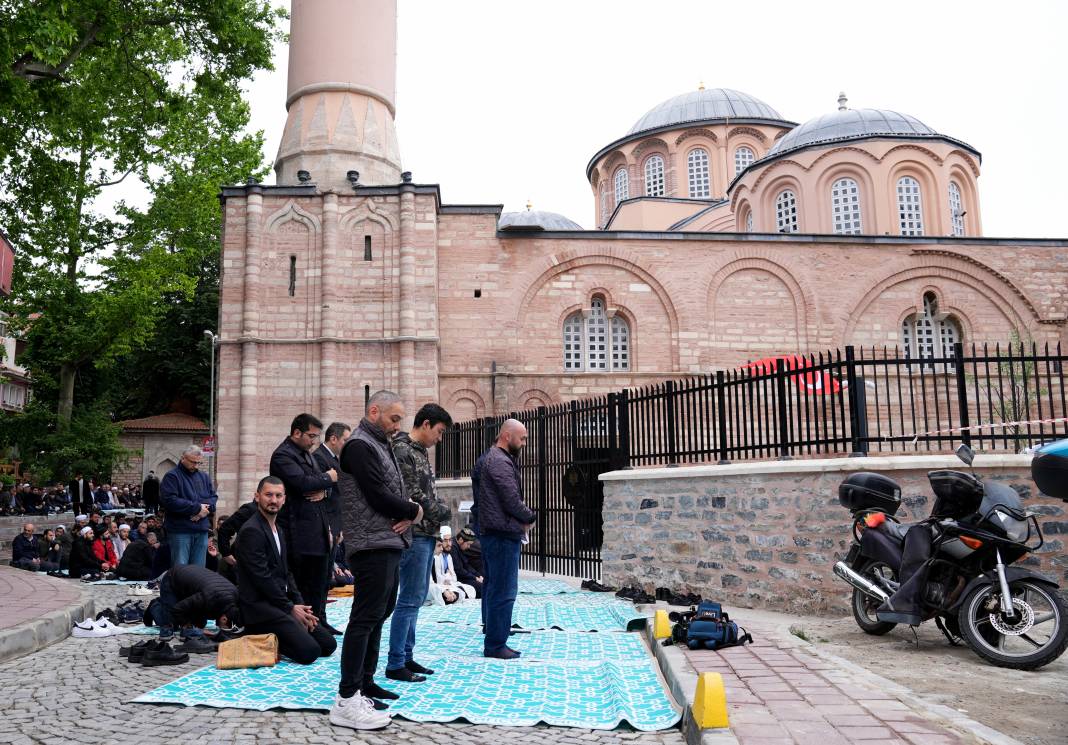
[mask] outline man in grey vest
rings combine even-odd
[[[365,416],[341,452],[341,472],[338,483],[347,556],[354,578],[354,598],[342,648],[339,694],[330,712],[330,723],[354,729],[380,729],[391,722],[382,710],[388,706],[380,700],[399,698],[396,694],[380,687],[372,680],[378,661],[382,626],[393,610],[397,596],[400,560],[403,551],[412,545],[412,524],[423,519],[422,508],[406,496],[403,480],[391,446],[391,437],[400,430],[406,412],[399,397],[391,391],[378,391],[369,399]]]

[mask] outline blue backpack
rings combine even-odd
[[[712,601],[702,601],[696,608],[688,612],[676,614],[677,622],[673,629],[672,638],[678,644],[684,643],[692,650],[702,649],[717,650],[753,642],[752,636],[730,619],[728,614],[723,612],[720,604]]]

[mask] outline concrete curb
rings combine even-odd
[[[953,728],[982,742],[991,745],[1024,745],[1023,743],[968,717],[959,711],[948,706],[927,700],[923,696],[905,686],[878,675],[863,667],[821,649],[815,644],[803,641],[789,632],[789,627],[780,626],[775,633],[778,640],[793,647],[806,650],[819,658],[864,680],[874,687],[898,697],[901,702],[909,706],[924,710],[932,717],[946,722]]]
[[[70,636],[73,624],[86,618],[92,618],[95,614],[94,602],[86,590],[80,588],[81,599],[77,602],[60,609],[49,612],[33,620],[11,628],[0,630],[0,663],[15,659],[43,649]]]

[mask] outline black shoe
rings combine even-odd
[[[655,596],[656,600],[670,601],[671,596],[672,597],[676,595],[669,588],[663,587],[657,587],[655,590]]]
[[[205,638],[214,643],[218,644],[238,638],[242,635],[242,631],[233,629],[221,629],[213,634],[204,634]]]
[[[641,592],[638,588],[632,587],[624,587],[615,593],[615,596],[624,599],[632,599],[635,593]]]
[[[506,660],[518,659],[521,653],[506,646],[495,653],[484,652],[484,657]]]
[[[119,625],[120,621],[114,610],[107,608],[96,615],[96,621],[105,618],[115,625]]]
[[[189,661],[189,654],[176,652],[168,643],[164,642],[157,648],[146,651],[140,664],[147,667],[183,664]]]
[[[146,640],[127,647],[120,647],[119,653],[120,657],[129,658],[131,655],[132,650],[140,649],[139,654],[143,654],[144,649],[153,640]]]
[[[335,636],[341,636],[344,632],[341,631],[334,627],[325,620],[320,620],[319,624],[322,628],[330,633]]]
[[[594,592],[614,592],[616,589],[603,584],[595,580],[584,580],[581,585],[582,589]]]
[[[637,589],[636,591],[629,599],[636,604],[648,604],[655,603],[657,599],[640,589]]]
[[[395,669],[386,669],[385,674],[388,679],[413,683],[424,682],[427,680],[426,676],[413,672],[406,667]]]
[[[405,667],[411,672],[424,675],[431,675],[435,672],[417,663],[413,660],[412,660],[405,663]]]
[[[361,694],[366,697],[374,699],[394,700],[399,698],[399,695],[381,687],[372,681],[364,685],[361,690]]]
[[[130,647],[127,655],[128,661],[132,664],[141,664],[147,651],[160,648],[163,643],[155,639],[136,644]]]
[[[181,653],[200,654],[212,654],[216,652],[217,648],[214,643],[205,637],[191,637],[175,648],[177,652]]]

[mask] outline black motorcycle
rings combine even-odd
[[[1055,581],[1031,569],[1013,564],[1042,546],[1043,540],[1036,515],[1025,510],[1017,492],[1005,484],[984,481],[972,473],[938,469],[927,474],[935,497],[930,517],[914,525],[904,525],[894,518],[901,504],[901,489],[893,480],[877,473],[853,473],[839,487],[839,502],[852,512],[854,541],[845,560],[836,563],[834,573],[853,587],[852,612],[859,627],[868,634],[884,635],[900,623],[915,625],[933,619],[953,645],[963,641],[982,658],[996,666],[1033,670],[1056,660],[1068,646],[1068,607]],[[956,453],[970,467],[975,454],[963,444]]]

